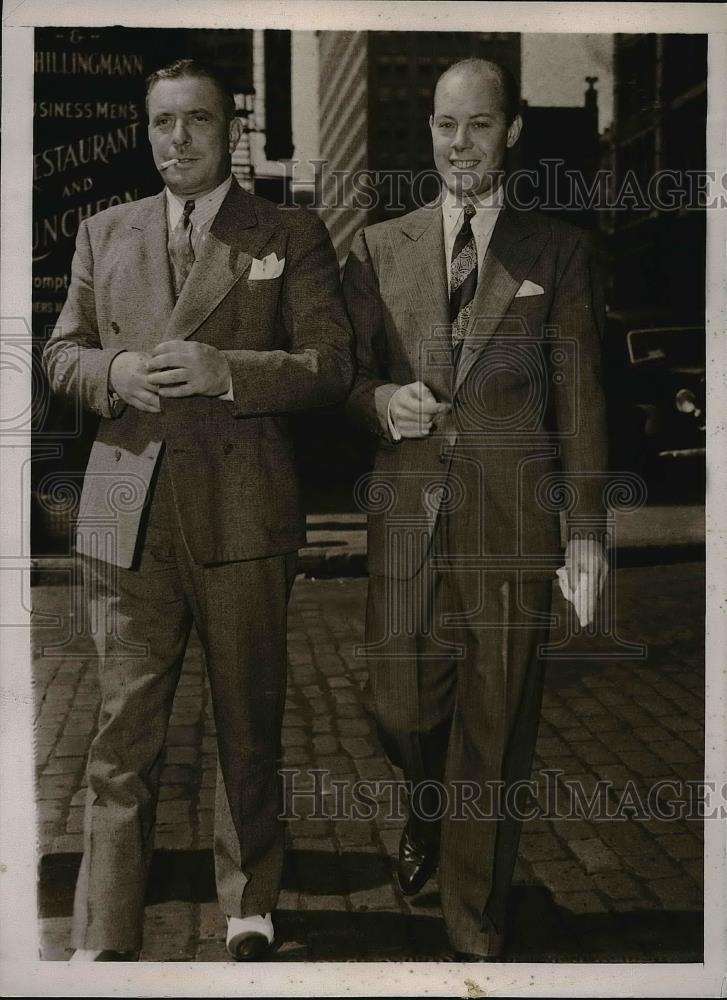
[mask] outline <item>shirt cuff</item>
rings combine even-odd
[[[230,386],[228,390],[223,394],[219,398],[226,401],[234,401],[234,393],[233,389],[232,380],[230,380]]]
[[[393,393],[392,396],[389,400],[387,407],[387,422],[390,435],[393,441],[398,442],[402,440],[402,436],[397,427],[391,412],[391,404],[393,397]]]

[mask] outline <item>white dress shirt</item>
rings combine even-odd
[[[489,246],[496,222],[503,205],[503,189],[501,185],[487,196],[479,200],[467,199],[475,206],[475,213],[471,220],[471,226],[477,250],[478,268],[478,278],[482,270],[482,265]],[[464,214],[463,202],[447,189],[442,205],[443,229],[445,248],[448,289],[451,277],[452,254],[457,235],[462,225]]]
[[[231,173],[220,185],[207,194],[194,198],[195,207],[189,218],[192,227],[191,242],[194,253],[198,256],[200,246],[207,234],[218,211],[232,184]],[[187,198],[174,194],[167,186],[166,190],[168,231],[170,235],[181,219]]]
[[[471,226],[477,250],[478,270],[478,280],[482,270],[482,265],[490,243],[496,222],[503,205],[503,188],[500,184],[494,191],[479,200],[468,199],[475,207],[475,213],[471,220]],[[457,235],[463,223],[464,211],[462,199],[457,197],[448,187],[442,203],[442,217],[448,292],[451,279],[452,254]],[[394,441],[401,441],[401,435],[396,426],[391,413],[391,402],[392,396],[387,407],[387,419],[390,435]]]

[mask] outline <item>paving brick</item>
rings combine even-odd
[[[66,823],[65,832],[71,834],[82,833],[84,828],[84,817],[85,811],[83,807],[75,807],[70,809]]]
[[[37,783],[37,798],[40,800],[55,799],[65,799],[69,798],[77,782],[77,778],[75,774],[64,774],[62,775],[54,775],[46,777],[41,777]]]
[[[316,911],[345,912],[347,909],[347,902],[346,897],[339,895],[321,895],[305,894],[301,893],[299,899],[299,905],[302,910],[307,911]]]
[[[682,867],[692,879],[701,892],[704,882],[704,864],[702,858],[691,858],[682,860]]]
[[[704,753],[705,739],[705,734],[701,727],[698,729],[693,731],[683,732],[680,734],[682,739],[690,746],[702,754]]]
[[[621,900],[628,899],[632,900],[641,898],[642,894],[639,883],[631,876],[619,871],[610,871],[606,873],[598,873],[593,875],[593,882],[597,889],[604,895],[615,900]]]
[[[633,855],[654,849],[654,842],[648,835],[641,826],[633,822],[613,821],[608,821],[596,824],[599,838],[618,854],[622,856],[626,854]]]
[[[617,732],[623,729],[623,724],[622,720],[611,715],[593,715],[584,720],[584,725],[593,733],[610,733]]]
[[[169,726],[167,733],[167,742],[169,746],[175,746],[179,745],[184,746],[194,745],[196,742],[196,737],[195,728],[191,726]]]
[[[688,834],[669,834],[658,839],[659,846],[665,850],[670,856],[678,860],[702,858],[704,853],[703,849],[703,845],[700,840]]]
[[[172,851],[189,850],[193,845],[193,838],[192,831],[189,824],[175,824],[167,826],[158,826],[155,833],[155,844],[156,848]],[[207,831],[211,833],[211,828]]]
[[[589,879],[579,865],[572,861],[544,861],[531,863],[534,874],[548,887],[559,892],[577,892],[588,891],[592,888]]]
[[[627,703],[628,697],[623,691],[616,688],[606,687],[595,689],[593,693],[598,702],[603,705],[609,707]]]
[[[635,855],[622,855],[622,860],[630,871],[642,878],[650,880],[667,878],[674,873],[673,862],[665,852],[652,850]]]
[[[282,743],[283,747],[301,746],[306,744],[309,740],[309,736],[305,729],[300,729],[284,726],[282,733]]]
[[[56,823],[60,821],[65,812],[65,806],[63,802],[56,800],[39,801],[37,805],[36,816],[39,822],[44,822]]]
[[[190,820],[191,810],[191,803],[187,800],[167,800],[158,804],[156,816],[158,825],[174,824]]]
[[[51,757],[41,773],[45,776],[61,775],[70,774],[75,775],[84,765],[84,759],[80,757]]]
[[[574,745],[586,741],[591,741],[593,737],[591,732],[583,726],[571,726],[562,728],[559,735],[564,742],[571,747],[574,752],[578,752],[579,748]]]
[[[655,742],[650,745],[652,751],[668,763],[690,763],[698,760],[696,752],[689,746],[681,740],[674,739],[668,742],[660,743]]]
[[[341,850],[358,849],[369,846],[373,841],[373,836],[374,828],[370,823],[361,821],[357,822],[353,820],[349,822],[336,824],[336,837],[341,848]]]
[[[596,893],[589,891],[572,892],[558,891],[553,894],[554,901],[558,905],[575,914],[597,914],[607,912],[608,908],[601,898]]]
[[[574,840],[590,839],[594,836],[597,824],[592,824],[583,820],[577,819],[564,819],[548,820],[548,826],[555,835],[567,842]]]
[[[603,707],[601,703],[594,698],[586,697],[577,697],[569,700],[568,705],[573,712],[580,718],[585,720],[589,717],[602,715],[603,711]]]
[[[196,746],[169,746],[166,751],[165,758],[167,764],[172,765],[192,765],[196,764],[199,756],[198,750]]]
[[[91,739],[90,736],[65,736],[59,739],[55,745],[55,757],[85,757],[89,748]]]
[[[525,830],[521,835],[519,851],[523,858],[529,862],[556,860],[560,860],[567,857],[566,849],[556,836],[545,829],[538,832],[529,832]]]
[[[370,734],[372,730],[371,723],[365,719],[355,718],[337,719],[336,728],[341,735],[346,736],[366,736]]]
[[[384,912],[388,911],[401,912],[401,908],[392,884],[388,883],[371,888],[349,892],[349,898],[352,908],[359,911],[367,911]]]
[[[194,779],[194,772],[192,768],[178,765],[168,765],[162,768],[161,775],[161,782],[173,784],[185,784],[189,785]]]
[[[598,838],[592,839],[574,840],[569,843],[570,849],[580,861],[588,874],[618,869],[622,866],[618,856]]]
[[[338,738],[332,735],[320,735],[313,738],[313,748],[315,753],[325,755],[334,755],[338,753],[340,749],[340,744]]]
[[[663,716],[660,720],[661,724],[673,732],[681,734],[688,731],[703,733],[704,727],[702,721],[696,718],[692,718],[687,715],[681,715]]]
[[[684,911],[697,911],[701,910],[703,903],[702,893],[696,887],[692,881],[684,877],[674,877],[662,879],[656,879],[650,882],[649,888],[659,899],[666,908]]]
[[[608,782],[612,789],[617,792],[624,789],[628,782],[633,781],[636,775],[627,768],[620,765],[608,764],[600,764],[593,767],[598,777]]]
[[[578,757],[588,765],[592,765],[610,763],[617,763],[618,759],[612,751],[610,750],[600,741],[592,739],[591,734],[587,734],[589,740],[585,741],[579,741],[573,748]]]
[[[341,745],[346,752],[356,759],[366,757],[370,757],[375,753],[375,748],[372,740],[362,737],[341,737]]]

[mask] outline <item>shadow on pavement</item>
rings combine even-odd
[[[392,877],[385,859],[374,853],[352,851],[338,854],[328,851],[290,850],[282,888],[305,895],[310,903],[303,909],[281,909],[275,914],[279,948],[270,958],[277,961],[318,960],[343,961],[421,961],[442,959],[448,948],[446,932],[439,913],[437,892],[429,891],[411,901],[412,914],[384,911],[363,905],[355,911],[316,908],[316,897],[341,896],[386,885]],[[702,962],[703,916],[699,912],[647,910],[643,911],[577,914],[556,905],[549,890],[537,885],[514,885],[510,898],[505,962],[580,962],[659,961]],[[152,859],[147,906],[176,900],[203,904],[216,900],[213,857],[211,850],[156,850]],[[69,917],[72,912],[74,887],[80,861],[79,853],[61,853],[42,856],[39,883],[39,914],[41,918]]]

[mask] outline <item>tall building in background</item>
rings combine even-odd
[[[634,190],[648,191],[649,180],[661,171],[704,171],[706,163],[707,35],[630,35],[615,35],[614,83],[615,87],[614,120],[604,152],[604,167],[614,170],[616,191],[629,190],[629,179],[635,180]],[[692,321],[703,313],[706,221],[704,209],[666,206],[660,209],[631,197],[632,207],[616,209],[608,219],[612,256],[612,286],[610,297],[613,308],[663,310],[671,321]]]
[[[598,221],[597,213],[580,202],[574,203],[571,178],[575,172],[583,179],[584,187],[590,187],[599,168],[600,145],[598,127],[598,92],[594,86],[598,77],[587,77],[583,105],[579,107],[542,107],[522,103],[523,130],[514,152],[512,168],[537,172],[537,181],[532,188],[542,210],[555,215],[570,223],[589,228],[595,227]],[[523,193],[530,189],[523,186]]]
[[[493,59],[505,65],[520,82],[521,45],[519,33],[453,32],[323,32],[319,33],[319,58],[320,156],[323,163],[319,180],[317,200],[341,261],[345,259],[354,234],[362,225],[399,215],[437,193],[438,187],[433,168],[428,122],[435,80],[454,60],[475,56]],[[365,177],[363,171],[370,171],[373,179]]]

